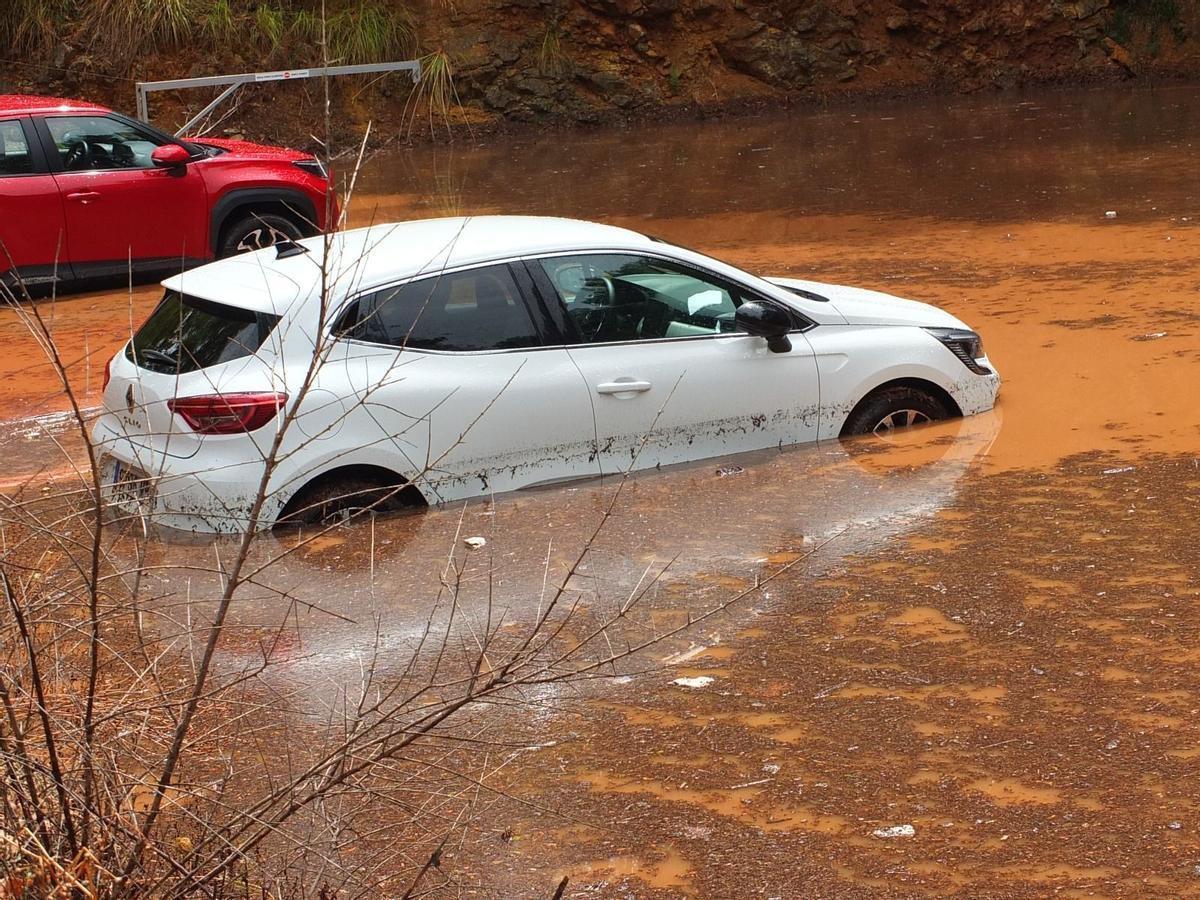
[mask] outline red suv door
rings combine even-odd
[[[66,240],[63,204],[53,177],[48,171],[31,119],[27,115],[0,119],[0,254],[0,276],[15,267],[29,286],[53,281],[56,265],[60,278],[70,278],[71,271],[66,259]]]
[[[168,140],[120,116],[95,114],[44,115],[39,122],[43,145],[60,192],[65,214],[68,252],[77,277],[125,274],[132,258],[135,271],[174,270],[209,258],[207,197],[203,177],[192,164],[170,168],[157,168],[151,159],[151,152]]]

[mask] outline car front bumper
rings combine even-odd
[[[1001,384],[1001,378],[988,358],[984,357],[976,361],[990,370],[990,374],[977,374],[967,371],[951,388],[950,393],[960,409],[962,415],[967,416],[988,411],[994,407]]]

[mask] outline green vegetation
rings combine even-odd
[[[407,53],[415,48],[414,23],[407,9],[396,3],[386,5],[377,3],[360,2],[352,6],[344,8],[331,16],[328,25],[328,36],[333,56],[356,62],[375,61]]]
[[[415,123],[418,112],[423,105],[427,110],[431,132],[433,129],[435,115],[449,126],[449,112],[452,105],[458,105],[457,91],[454,84],[453,66],[449,56],[444,50],[440,49],[420,58],[422,68],[420,81],[416,84],[407,104],[410,132]]]
[[[239,0],[1,0],[0,5],[0,42],[26,53],[47,52],[63,42],[103,56],[106,69],[125,67],[144,55],[189,47],[271,58],[284,54],[300,63],[311,64],[321,60],[320,44],[324,35],[330,60],[341,63],[361,63],[412,56],[416,46],[412,15],[404,5],[386,0],[329,0],[323,29],[320,0],[264,0],[252,3]]]
[[[61,33],[75,6],[73,0],[5,0],[0,6],[0,40],[18,50],[25,50],[46,47]]]
[[[1139,40],[1144,41],[1148,53],[1152,56],[1157,56],[1161,49],[1161,43],[1164,33],[1169,30],[1176,42],[1186,41],[1193,31],[1188,22],[1194,22],[1200,13],[1200,0],[1119,0],[1114,4],[1107,30],[1107,35],[1119,44],[1128,45]]]

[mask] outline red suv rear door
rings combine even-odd
[[[69,255],[77,277],[125,274],[132,260],[135,271],[175,271],[209,258],[207,194],[202,176],[192,164],[160,169],[151,161],[151,152],[169,139],[120,116],[93,113],[45,115],[37,122],[43,145],[63,200]]]
[[[64,209],[54,177],[50,174],[31,120],[28,116],[4,116],[0,113],[0,244],[0,276],[15,267],[29,286],[53,281],[56,268],[60,278],[70,278],[71,271],[67,260]]]

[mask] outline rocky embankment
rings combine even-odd
[[[735,109],[746,105],[928,90],[956,92],[1042,83],[1200,74],[1200,0],[685,0],[417,0],[413,12],[418,44],[454,74],[442,87],[451,120],[496,124],[508,122],[594,122],[697,109]],[[287,67],[277,59],[261,59],[230,47],[226,54],[188,50],[186,44],[174,51],[135,59],[122,78],[90,71],[88,54],[66,47],[20,64],[0,62],[0,88],[93,97],[129,109],[133,80]],[[369,119],[386,126],[425,117],[429,93],[413,98],[397,78],[370,85],[336,86],[338,120],[357,127]],[[262,86],[244,94],[242,111],[228,123],[250,135],[297,139],[310,134],[316,89],[308,91],[307,103],[275,102],[278,87]],[[196,107],[201,96],[156,99],[165,121],[187,118],[183,103]],[[306,65],[303,48],[289,48],[286,66]]]
[[[1022,2],[1018,0],[816,0],[584,0],[566,5],[554,0],[474,0],[448,17],[439,33],[442,45],[456,62],[458,92],[465,102],[515,121],[565,117],[582,121],[670,105],[723,106],[749,99],[937,89],[965,91],[1038,82],[1129,76],[1145,69],[1187,70],[1200,54],[1200,35],[1191,35],[1197,5],[1178,4],[1170,21],[1142,21],[1108,0]]]

